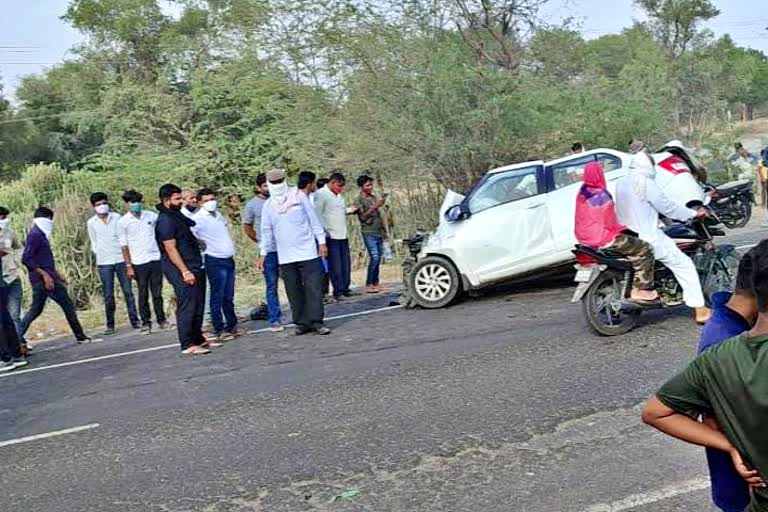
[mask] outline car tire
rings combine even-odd
[[[458,272],[454,264],[445,258],[434,256],[428,256],[418,261],[409,275],[408,283],[413,300],[420,306],[427,309],[439,309],[447,306],[455,300],[461,291],[461,280]]]

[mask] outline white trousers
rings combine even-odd
[[[656,260],[660,261],[673,273],[683,290],[683,297],[686,305],[692,308],[705,307],[705,301],[698,273],[692,260],[679,249],[673,240],[663,233],[658,233],[656,241],[648,241],[653,247],[654,253]]]

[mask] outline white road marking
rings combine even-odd
[[[747,244],[749,245],[737,246],[736,249],[739,250],[750,249],[757,246],[759,244]]]
[[[177,342],[176,344],[172,344],[149,348],[95,357],[50,365],[30,368],[23,370],[13,371],[0,374],[0,378],[8,377],[28,373],[65,367],[93,362],[131,355],[148,352],[162,350],[170,348],[178,348],[179,346]]]
[[[706,478],[699,478],[678,483],[674,485],[646,493],[631,495],[612,503],[594,504],[583,512],[619,512],[662,501],[678,496],[710,488],[710,481]]]
[[[34,367],[0,374],[0,378],[9,377],[35,372],[60,368],[89,363],[138,354],[174,348],[179,349],[178,343],[112,354],[50,365],[38,367]],[[330,317],[326,319],[330,321],[369,315],[376,313],[400,309],[404,306],[398,305],[385,307]],[[247,335],[269,332],[271,328],[265,328],[251,331],[248,331]],[[290,328],[293,324],[286,326]]]
[[[0,448],[7,446],[33,441],[55,437],[68,434],[90,430],[100,427],[99,423],[92,424],[76,427],[65,429],[47,433],[23,437],[11,440],[0,442]]]
[[[383,312],[400,309],[404,307],[401,305],[395,305],[386,307],[346,314],[328,318],[325,320],[336,320],[356,317],[369,315],[374,313]],[[262,328],[264,329],[252,330],[247,332],[248,335],[252,334],[256,334],[265,332],[269,332],[272,328]],[[283,326],[287,328],[295,327],[295,324],[288,324]]]

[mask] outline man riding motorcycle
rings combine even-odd
[[[646,145],[640,141],[635,140],[630,143],[630,151],[633,155],[628,174],[618,181],[616,192],[616,210],[618,221],[629,229],[637,233],[641,239],[649,243],[653,248],[656,260],[661,261],[674,275],[682,287],[685,304],[695,310],[695,321],[699,324],[704,324],[712,314],[705,306],[705,301],[698,273],[694,264],[659,227],[659,214],[678,221],[685,221],[706,215],[704,210],[697,211],[677,204],[668,198],[655,182],[655,165]]]

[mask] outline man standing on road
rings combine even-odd
[[[647,403],[642,414],[643,421],[664,433],[689,443],[721,451],[728,455],[737,473],[746,481],[752,492],[751,501],[747,510],[751,512],[768,511],[768,491],[764,479],[768,472],[768,452],[765,441],[765,434],[768,429],[768,379],[764,378],[768,370],[768,241],[763,241],[754,250],[752,256],[752,287],[758,303],[758,318],[751,330],[704,352],[681,373],[666,383]],[[710,421],[698,422],[700,416],[716,419],[716,424]]]
[[[382,289],[380,283],[380,266],[383,253],[384,241],[387,235],[384,219],[382,213],[386,203],[386,195],[378,199],[374,194],[374,179],[367,175],[363,175],[358,178],[357,182],[360,192],[357,201],[357,212],[361,225],[361,232],[369,257],[369,262],[366,281],[367,293],[380,293]]]
[[[149,301],[150,291],[155,312],[155,318],[161,331],[169,329],[170,325],[165,316],[162,291],[163,285],[163,276],[160,261],[160,253],[155,237],[155,227],[157,219],[157,214],[143,209],[143,195],[134,190],[128,190],[123,195],[127,213],[119,221],[119,237],[128,277],[136,280],[138,287],[138,295],[139,311],[142,323],[141,333],[147,335],[151,333],[152,321]]]
[[[238,322],[234,304],[235,282],[235,245],[231,237],[226,219],[218,210],[217,196],[212,189],[202,188],[198,194],[199,209],[192,219],[196,223],[191,232],[205,245],[204,264],[206,273],[210,286],[211,294],[209,299],[211,318],[215,336],[220,343],[226,342],[244,334],[237,326]]]
[[[21,350],[21,345],[18,332],[10,315],[8,307],[8,296],[10,288],[4,280],[0,278],[0,373],[6,372],[22,366],[26,366],[27,362]],[[0,275],[4,274],[4,258],[0,258]]]
[[[22,262],[28,270],[32,293],[32,303],[22,321],[21,330],[19,334],[23,341],[30,326],[43,312],[47,299],[50,298],[60,306],[78,343],[96,341],[85,334],[77,316],[75,305],[69,296],[65,280],[57,273],[50,242],[54,226],[53,211],[45,207],[40,207],[34,213],[33,226],[28,233],[22,258]]]
[[[203,270],[202,259],[198,242],[190,229],[196,224],[181,212],[182,206],[181,189],[173,184],[165,184],[159,190],[160,204],[156,205],[159,213],[155,229],[156,238],[161,254],[161,264],[164,274],[174,289],[177,303],[176,312],[177,331],[182,353],[192,355],[200,355],[209,353],[202,331],[204,309],[206,276]]]
[[[21,312],[23,297],[23,289],[18,258],[18,254],[22,247],[15,233],[10,226],[10,211],[6,208],[0,206],[0,255],[2,259],[2,280],[0,286],[5,286],[7,290],[7,309],[13,321],[17,333],[21,333]],[[22,347],[23,352],[27,347]]]
[[[130,323],[136,329],[142,328],[136,309],[131,282],[128,276],[120,241],[119,215],[111,211],[107,195],[101,192],[91,194],[90,201],[96,214],[87,221],[87,229],[92,251],[96,258],[96,263],[99,276],[102,283],[106,322],[105,335],[112,335],[116,333],[115,324],[115,311],[114,282],[116,276],[123,292]]]
[[[706,306],[698,274],[695,265],[659,227],[659,213],[674,220],[685,221],[706,215],[704,210],[696,211],[675,203],[668,198],[655,182],[655,165],[651,157],[647,152],[647,146],[639,141],[633,141],[630,146],[630,150],[633,154],[629,167],[629,173],[618,181],[616,191],[616,212],[620,223],[636,233],[653,247],[655,258],[671,270],[683,289],[685,303],[695,311],[695,321],[699,324],[704,324],[710,317],[710,311]]]
[[[181,213],[187,218],[192,219],[199,209],[199,205],[197,192],[190,188],[186,187],[182,189],[182,206]],[[206,280],[204,308],[203,333],[207,340],[210,341],[215,338],[211,332],[212,324],[210,310],[210,297],[211,295],[210,282]],[[203,270],[204,268],[204,248],[201,246],[201,257],[203,260]]]
[[[272,332],[281,332],[285,329],[282,325],[282,315],[278,293],[279,277],[279,266],[278,257],[276,249],[264,256],[262,270],[265,280],[268,319]],[[261,226],[263,210],[265,204],[269,198],[269,189],[266,174],[260,173],[256,178],[257,190],[257,195],[247,202],[242,214],[243,230],[247,237],[257,244],[263,244],[261,233]]]
[[[328,249],[328,263],[331,283],[333,287],[333,297],[337,302],[353,295],[350,289],[351,279],[351,261],[348,237],[347,216],[356,212],[357,208],[347,208],[342,194],[345,186],[345,177],[337,172],[330,175],[328,184],[315,194],[314,207],[318,217],[326,233]]]
[[[263,209],[261,232],[262,236],[261,251],[258,267],[263,269],[265,258],[272,252],[278,252],[281,273],[289,300],[297,335],[302,335],[311,332],[320,335],[327,335],[332,332],[323,324],[324,310],[322,295],[322,266],[320,258],[327,256],[325,233],[307,197],[297,189],[288,187],[285,170],[275,169],[267,173],[270,197]]]
[[[712,299],[713,308],[712,317],[702,330],[698,350],[699,354],[718,346],[723,342],[750,330],[756,319],[758,312],[758,305],[752,289],[753,272],[752,268],[753,250],[740,259],[735,292],[720,292],[715,294]],[[715,505],[724,512],[741,512],[747,509],[750,499],[749,487],[736,471],[728,454],[715,449],[707,449],[706,454],[710,473],[712,498]],[[714,418],[704,420],[717,429],[721,429]]]

